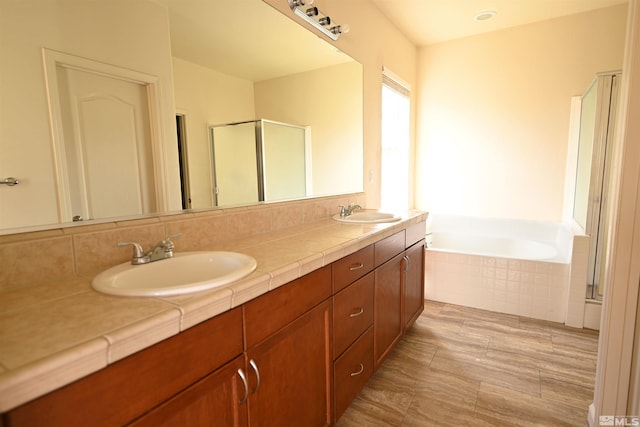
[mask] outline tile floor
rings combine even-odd
[[[427,301],[424,312],[336,424],[340,427],[412,426],[586,426],[588,406],[592,400],[597,352],[598,331],[574,329],[559,324],[447,304]]]

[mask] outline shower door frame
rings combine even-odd
[[[587,283],[587,299],[594,300],[602,300],[603,293],[602,280],[604,275],[603,267],[607,252],[608,208],[608,192],[611,174],[611,157],[612,143],[614,136],[621,72],[616,71],[608,73],[599,73],[585,94],[586,95],[594,86],[597,91],[596,112],[594,127],[593,146],[585,233],[590,236]]]

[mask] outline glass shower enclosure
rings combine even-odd
[[[619,72],[599,73],[582,97],[581,106],[579,142],[573,217],[590,237],[587,292],[587,298],[601,300],[604,292],[604,263],[607,252],[607,231],[609,227],[608,208],[608,193],[610,178],[612,144],[615,128],[615,121],[621,75]]]
[[[227,124],[209,127],[213,170],[212,176],[215,206],[227,206],[242,205],[267,201],[294,199],[304,197],[309,193],[307,176],[310,172],[309,128],[261,119],[250,121]]]

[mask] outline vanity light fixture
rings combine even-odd
[[[497,15],[497,12],[494,10],[487,10],[485,11],[479,12],[479,13],[475,15],[473,19],[476,21],[485,21],[491,19]]]
[[[316,7],[309,7],[315,0],[288,0],[289,5],[293,12],[302,18],[318,29],[334,41],[338,39],[339,35],[349,31],[349,26],[336,24],[329,16],[324,14]]]

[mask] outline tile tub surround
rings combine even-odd
[[[567,308],[571,276],[574,272],[571,259],[574,234],[564,223],[435,215],[430,215],[430,230],[433,241],[426,252],[426,278],[425,297],[433,300],[499,312],[564,323],[568,313]],[[581,296],[584,301],[584,289]]]
[[[251,223],[244,227],[231,225],[236,218],[225,218],[225,213],[202,216],[195,215],[158,223],[136,224],[128,234],[124,227],[110,227],[81,234],[46,239],[71,238],[75,254],[69,255],[75,274],[57,278],[47,266],[32,275],[31,282],[19,280],[15,284],[3,277],[0,296],[0,412],[4,412],[18,405],[96,371],[109,364],[225,311],[418,222],[425,220],[428,214],[421,212],[408,212],[399,223],[364,225],[342,224],[327,217],[272,231],[264,231],[263,224]],[[181,231],[185,234],[176,242],[177,250],[230,250],[246,253],[258,259],[258,269],[249,276],[226,288],[196,294],[162,298],[127,298],[104,295],[91,290],[90,282],[95,273],[122,260],[106,253],[109,263],[104,266],[97,262],[88,267],[75,264],[90,257],[87,253],[77,253],[79,247],[98,256],[97,249],[83,240],[91,240],[97,244],[116,243],[114,239],[135,234],[154,236],[151,240],[140,240],[147,244],[175,231]],[[208,227],[221,229],[212,218],[218,218],[228,227],[236,229],[244,235],[238,239],[214,240],[208,246],[200,236],[209,232]],[[3,244],[0,249],[5,251],[13,245],[37,245],[37,239]],[[3,270],[14,268],[13,264],[7,263],[0,266]],[[270,216],[262,212],[250,218],[264,218]],[[262,230],[261,234],[252,234],[252,227]],[[55,262],[62,262],[61,255],[56,254]],[[251,208],[240,213],[253,214]],[[125,262],[130,256],[129,251],[125,251]]]
[[[432,300],[510,314],[518,315],[556,322],[565,323],[568,290],[571,268],[570,264],[512,259],[426,250],[426,264],[425,297]]]

